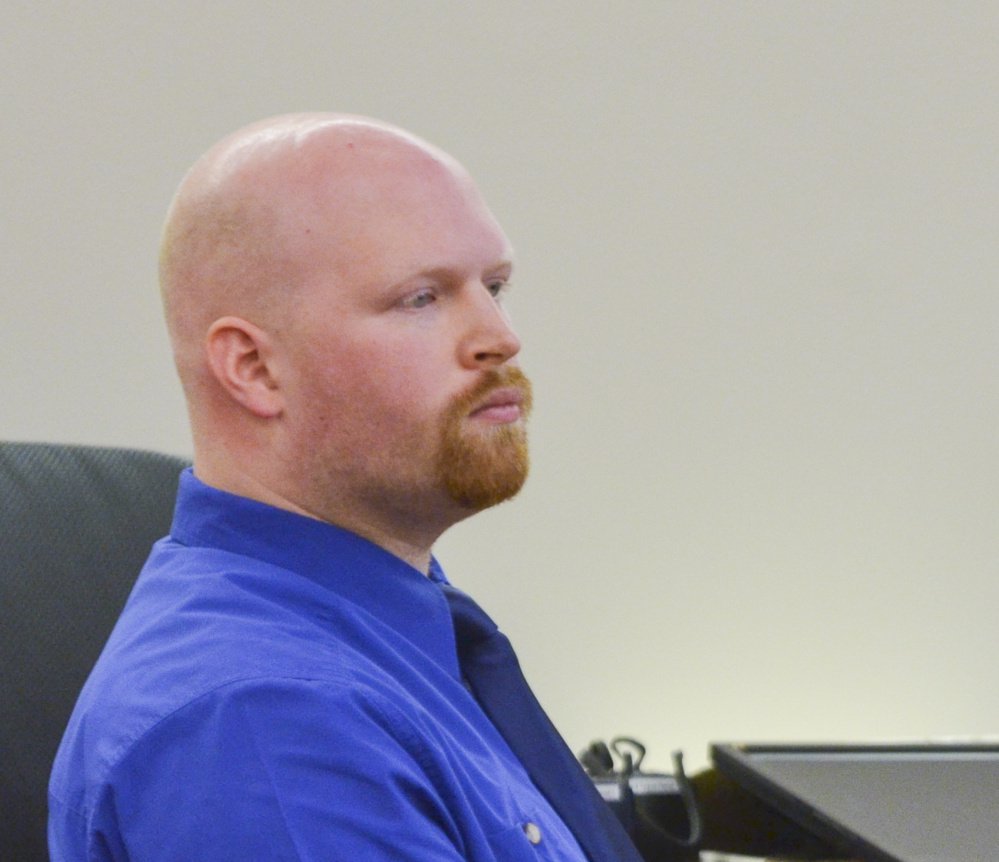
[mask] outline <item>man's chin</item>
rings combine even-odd
[[[529,464],[525,431],[520,423],[493,430],[486,440],[465,437],[450,441],[441,459],[440,471],[444,486],[452,500],[470,511],[479,511],[509,500],[521,490],[528,476]],[[497,433],[500,439],[494,439]]]
[[[438,476],[451,499],[468,512],[480,511],[508,500],[518,493],[526,480],[529,466],[526,421],[531,405],[530,384],[518,369],[508,369],[504,375],[493,371],[478,388],[453,403],[444,418],[438,464]],[[520,392],[520,400],[498,403],[492,411],[487,400],[491,391],[513,386]],[[472,407],[484,399],[486,405],[469,413]],[[498,421],[509,414],[513,415],[512,421]]]
[[[526,480],[526,475],[517,481],[508,481],[501,483],[481,483],[477,484],[466,482],[459,484],[448,484],[447,489],[448,493],[452,500],[471,514],[497,505],[513,498],[518,494]]]

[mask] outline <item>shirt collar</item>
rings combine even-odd
[[[449,583],[437,559],[431,558],[429,577],[396,556],[363,537],[329,523],[226,492],[201,482],[189,467],[181,474],[171,533],[172,539],[186,546],[215,548],[295,572],[381,620],[426,653],[454,677],[460,678],[450,611],[439,585]]]

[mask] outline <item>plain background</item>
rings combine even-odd
[[[573,748],[623,732],[645,740],[653,765],[666,767],[673,748],[702,764],[708,740],[858,740],[983,735],[998,731],[999,483],[997,332],[999,317],[999,5],[989,2],[546,2],[98,2],[7,1],[0,8],[0,250],[0,437],[120,445],[190,453],[186,418],[160,318],[154,266],[162,214],[185,169],[216,138],[259,117],[301,109],[334,109],[379,116],[407,127],[455,154],[474,173],[519,253],[512,308],[536,390],[532,479],[519,499],[454,528],[437,549],[453,580],[477,596],[511,634],[534,686]]]

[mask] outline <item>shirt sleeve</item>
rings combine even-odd
[[[162,720],[131,747],[113,769],[95,810],[91,833],[100,848],[91,847],[95,858],[128,859],[137,862],[284,860],[303,862],[342,860],[412,860],[422,862],[456,862],[464,858],[460,830],[433,769],[433,761],[410,721],[384,698],[328,682],[283,679],[246,681],[216,690]]]

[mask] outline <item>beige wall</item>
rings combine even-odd
[[[520,262],[512,303],[537,391],[533,479],[521,499],[455,529],[438,548],[452,578],[478,595],[512,634],[536,688],[574,747],[622,731],[646,739],[659,766],[675,746],[700,763],[708,739],[864,739],[999,732],[996,611],[999,601],[997,322],[999,318],[999,8],[992,2],[448,2],[15,2],[0,6],[2,230],[0,436],[190,450],[182,403],[171,369],[155,291],[155,252],[161,214],[186,165],[218,135],[260,116],[308,107],[375,114],[409,127],[457,154],[476,174],[518,249]]]

